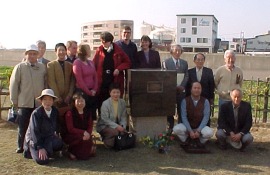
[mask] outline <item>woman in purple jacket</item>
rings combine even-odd
[[[137,63],[136,67],[139,68],[161,68],[161,64],[159,52],[156,51],[151,49],[152,47],[152,42],[150,38],[146,35],[143,35],[141,38],[141,51],[137,52],[137,56],[135,60],[137,61]]]

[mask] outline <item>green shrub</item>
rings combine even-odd
[[[9,81],[13,68],[14,67],[4,66],[0,66],[0,78],[1,76],[0,85],[0,89],[7,89],[9,85]]]

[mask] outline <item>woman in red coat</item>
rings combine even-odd
[[[111,83],[118,83],[120,87],[121,95],[122,98],[124,91],[124,70],[128,69],[131,67],[131,63],[129,58],[119,46],[113,43],[114,38],[112,34],[108,32],[103,32],[100,37],[102,44],[96,51],[93,60],[96,68],[98,80],[98,89],[97,93],[98,101],[98,109],[100,109],[102,102],[109,98],[110,97],[109,92],[109,87]]]
[[[67,129],[65,134],[63,135],[63,139],[66,144],[68,144],[69,157],[73,160],[77,159],[86,160],[90,158],[91,156],[95,156],[95,145],[93,145],[93,141],[91,136],[93,128],[93,122],[91,118],[91,112],[86,108],[85,95],[83,92],[76,92],[73,96],[72,101],[72,105],[73,105],[72,109],[65,114],[66,129]]]

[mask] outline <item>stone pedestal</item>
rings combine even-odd
[[[134,118],[134,117],[129,121],[131,122],[130,129],[135,133],[138,141],[141,137],[147,136],[150,136],[152,139],[159,134],[165,131],[166,131],[167,121],[167,116],[159,116],[155,117],[138,117]]]

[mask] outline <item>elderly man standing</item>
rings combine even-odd
[[[39,40],[36,42],[39,52],[37,61],[40,63],[46,64],[44,65],[47,66],[47,65],[50,61],[49,60],[44,58],[43,56],[44,56],[46,49],[46,45],[45,41]]]
[[[215,79],[215,84],[219,98],[219,110],[221,106],[221,105],[229,101],[231,101],[230,95],[230,91],[234,89],[240,89],[242,85],[243,79],[243,74],[242,70],[234,65],[236,60],[236,58],[235,54],[233,50],[226,50],[224,54],[225,65],[221,66],[216,71],[214,81]]]
[[[19,129],[18,130],[18,147],[16,151],[18,153],[23,153],[23,144],[30,117],[33,110],[41,104],[35,99],[41,94],[39,93],[45,88],[46,80],[46,68],[44,64],[37,62],[38,53],[38,49],[36,45],[31,45],[26,48],[25,55],[26,61],[20,63],[15,66],[12,72],[9,89],[10,93],[10,98],[11,102],[15,109],[18,109],[18,125]]]
[[[238,89],[235,89],[230,93],[231,99],[233,101],[225,103],[221,106],[221,110],[220,114],[218,118],[218,125],[217,129],[216,136],[218,140],[219,146],[222,150],[227,148],[227,142],[231,144],[234,148],[240,149],[242,151],[251,143],[253,142],[253,137],[250,133],[250,129],[252,125],[252,116],[251,107],[250,103],[243,101],[242,100],[242,91]]]
[[[176,94],[177,111],[178,115],[178,120],[181,121],[180,109],[180,105],[182,100],[185,96],[185,90],[188,80],[188,62],[180,58],[183,52],[181,45],[172,45],[171,48],[170,53],[172,57],[165,60],[164,64],[162,65],[165,69],[170,70],[176,70],[178,79],[177,81]],[[167,120],[169,124],[169,132],[171,132],[173,127],[174,127],[174,120],[173,116],[169,116],[168,115]]]
[[[179,124],[175,126],[174,125],[173,131],[180,139],[181,140],[183,144],[188,144],[187,140],[188,136],[191,139],[196,140],[194,139],[199,139],[200,143],[198,144],[205,144],[213,135],[214,134],[213,129],[207,126],[210,114],[210,108],[209,101],[205,98],[201,96],[202,88],[200,83],[198,82],[193,82],[191,88],[191,95],[187,97],[182,101],[181,106],[181,114],[182,122],[184,122]]]

